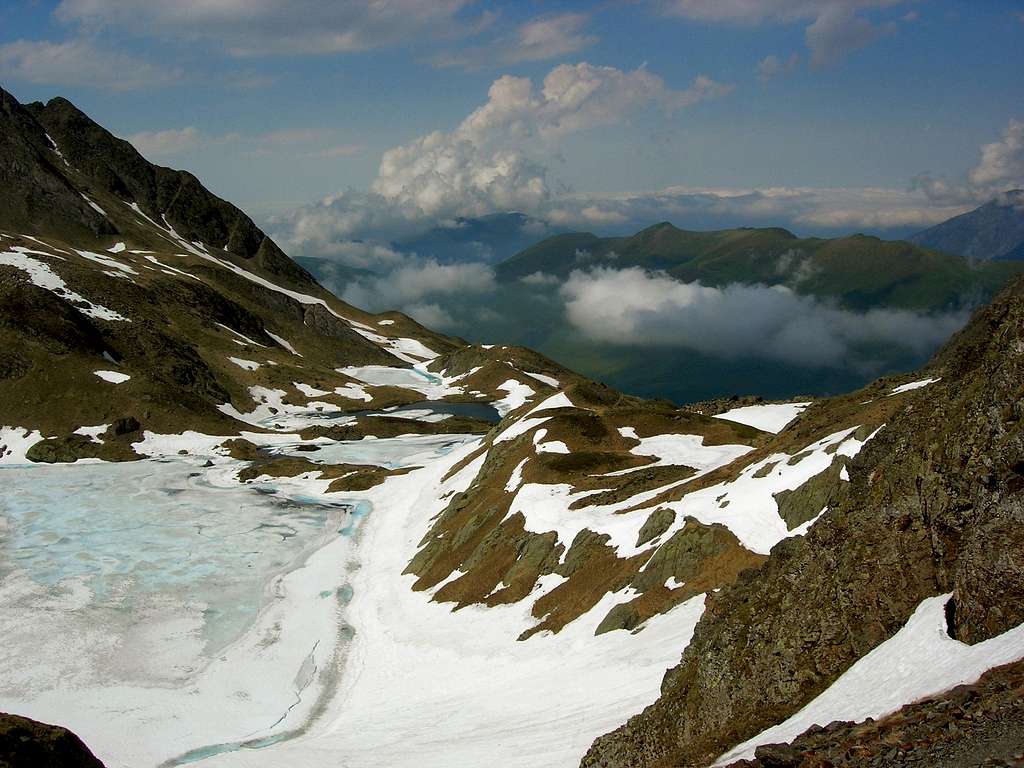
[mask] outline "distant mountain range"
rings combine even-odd
[[[543,238],[561,231],[547,222],[518,212],[503,212],[472,218],[459,217],[447,225],[433,228],[424,233],[397,241],[392,245],[399,251],[435,259],[441,263],[472,261],[494,264],[504,261]]]
[[[910,237],[911,242],[939,251],[977,260],[1007,260],[1024,259],[1024,190],[1017,189],[1005,192],[976,209],[950,219]]]
[[[507,282],[538,274],[564,278],[574,271],[597,267],[627,268],[634,267],[661,271],[681,281],[714,286],[733,284],[784,285],[797,293],[838,300],[842,306],[856,310],[883,306],[931,310],[973,302],[979,295],[992,296],[1019,267],[1011,264],[973,265],[961,258],[902,241],[888,241],[863,234],[831,239],[801,238],[782,228],[744,228],[703,232],[682,230],[665,221],[631,236],[602,238],[589,233],[562,234],[545,239],[497,266],[498,279]]]

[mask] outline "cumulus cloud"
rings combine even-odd
[[[801,58],[798,53],[794,53],[784,60],[774,55],[765,56],[756,66],[756,72],[760,80],[766,81],[778,76],[791,74],[798,68]]]
[[[576,53],[596,43],[600,38],[584,31],[589,15],[581,13],[565,13],[545,16],[527,21],[518,27],[510,34],[502,36],[486,45],[474,46],[453,54],[447,53],[438,56],[431,60],[437,67],[458,67],[471,70],[500,65],[510,65],[531,61],[540,61]]]
[[[537,88],[529,78],[503,76],[492,82],[486,102],[472,112],[452,131],[436,131],[383,153],[377,176],[368,193],[346,191],[302,208],[271,223],[275,234],[292,252],[333,257],[345,239],[391,240],[420,232],[443,221],[501,211],[517,211],[546,215],[558,184],[550,182],[545,159],[566,136],[600,126],[619,122],[646,108],[658,108],[670,113],[689,105],[726,94],[732,87],[699,75],[686,90],[674,89],[643,67],[630,72],[584,63],[554,67]],[[608,225],[626,222],[616,211],[594,207],[586,213]]]
[[[0,71],[6,79],[44,85],[75,86],[126,91],[166,85],[179,79],[182,73],[174,68],[158,67],[136,57],[110,50],[98,48],[88,40],[74,39],[62,42],[54,42],[39,40],[19,40],[0,45]]]
[[[731,87],[700,75],[686,90],[673,90],[659,77],[642,68],[630,72],[583,63],[557,66],[547,75],[538,91],[530,79],[508,76],[497,79],[489,89],[487,102],[472,112],[451,132],[437,131],[384,153],[372,191],[390,200],[421,210],[425,216],[477,215],[496,210],[537,210],[550,196],[546,167],[536,156],[536,144],[555,141],[573,133],[616,122],[645,107],[658,106],[670,112],[727,93]]]
[[[863,313],[843,310],[780,286],[729,285],[722,289],[677,281],[670,277],[634,268],[620,270],[601,268],[586,272],[574,271],[561,290],[569,322],[592,339],[616,344],[683,347],[706,354],[729,358],[767,358],[797,365],[872,369],[872,345],[899,346],[918,355],[927,354],[967,321],[967,313],[924,314],[900,310],[874,309]]]
[[[994,188],[1002,190],[1024,186],[1024,120],[1010,120],[1000,140],[983,146],[981,150],[981,161],[970,173],[969,178],[972,183],[980,187]]]
[[[911,181],[911,188],[922,193],[931,201],[947,205],[958,204],[972,206],[986,201],[1008,190],[1024,188],[1024,120],[1011,119],[999,140],[983,145],[980,149],[979,163],[969,171],[965,179],[953,180],[924,173],[917,176]]]
[[[665,14],[689,19],[708,22],[754,25],[765,23],[810,23],[805,29],[805,41],[811,53],[811,65],[818,67],[828,65],[894,31],[896,27],[892,21],[876,25],[862,15],[863,11],[907,4],[908,0],[661,0],[657,3]]]
[[[281,54],[320,54],[361,51],[427,39],[448,39],[472,32],[477,24],[490,16],[466,20],[463,13],[472,0],[375,0],[371,2],[324,2],[320,0],[252,0],[225,2],[221,0],[181,0],[174,2],[153,2],[149,0],[62,0],[55,12],[59,20],[78,23],[89,29],[116,27],[130,34],[208,40],[222,46],[233,56],[255,56]]]

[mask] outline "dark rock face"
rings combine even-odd
[[[239,209],[208,191],[192,174],[148,163],[129,143],[112,135],[65,99],[56,97],[46,104],[34,103],[23,106],[0,88],[0,226],[14,232],[29,231],[74,242],[82,238],[116,234],[138,225],[137,216],[125,207],[133,203],[156,224],[164,227],[164,220],[187,241],[199,241],[242,260],[255,262],[260,268],[294,286],[307,289],[317,285],[311,275],[293,261]],[[82,195],[101,203],[106,215],[94,209]]]
[[[0,87],[0,225],[15,231],[34,231],[42,229],[78,236],[95,236],[114,232],[109,222],[89,205],[67,180],[61,170],[63,164],[48,142],[45,131],[28,111]]]
[[[937,355],[930,375],[943,377],[910,400],[849,464],[849,490],[805,537],[782,541],[757,573],[707,599],[707,609],[680,664],[665,675],[660,700],[614,732],[595,741],[582,766],[693,766],[707,764],[728,748],[787,718],[827,687],[856,660],[897,632],[923,598],[953,591],[952,635],[973,643],[1008,630],[1024,620],[1021,597],[1024,525],[1021,469],[1024,461],[1024,282],[1018,281],[982,312]]]
[[[16,715],[0,714],[0,768],[103,768],[103,764],[90,751],[76,735],[62,727],[44,724]]]
[[[185,240],[198,240],[246,259],[253,259],[268,272],[297,285],[313,286],[315,282],[307,272],[292,261],[239,209],[209,192],[193,175],[149,163],[127,142],[112,135],[65,99],[56,97],[44,105],[40,103],[29,104],[26,108],[56,141],[71,166],[87,177],[90,183],[123,201],[136,203],[147,216],[159,223],[163,216]]]

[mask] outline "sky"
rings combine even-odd
[[[905,234],[945,219],[1024,179],[1024,0],[609,0],[602,2],[427,0],[328,1],[286,0],[66,0],[7,2],[0,4],[0,83],[23,102],[65,95],[105,127],[133,142],[151,161],[191,170],[214,191],[236,203],[273,231],[293,253],[345,257],[354,243],[385,242],[464,216],[518,209],[560,228],[622,233],[665,218],[690,227],[780,224],[802,234]]]

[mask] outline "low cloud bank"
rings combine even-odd
[[[676,281],[670,277],[636,268],[622,269],[599,268],[591,271],[574,271],[561,289],[567,320],[588,338],[615,344],[682,347],[726,358],[763,358],[804,366],[840,367],[869,371],[878,364],[875,355],[878,346],[895,346],[916,355],[928,354],[965,323],[969,315],[966,311],[932,314],[890,309],[855,312],[839,308],[812,297],[798,295],[785,286],[735,285],[718,288]]]
[[[494,273],[490,267],[481,263],[441,264],[435,260],[408,257],[406,261],[385,274],[360,275],[343,282],[327,285],[344,300],[356,306],[371,311],[400,310],[428,326],[441,330],[453,330],[457,324],[451,313],[451,305],[482,301],[496,289]]]

